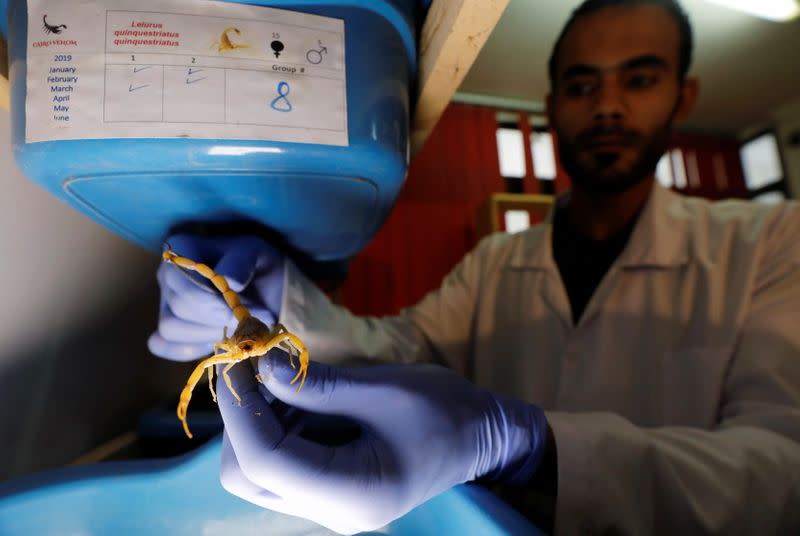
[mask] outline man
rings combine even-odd
[[[437,360],[473,380],[480,388],[442,367],[395,365],[347,369],[314,363],[300,392],[288,383],[294,374],[284,358],[260,359],[258,367],[266,387],[259,386],[243,365],[230,372],[243,404],[238,406],[227,388],[220,388],[220,407],[226,428],[221,480],[228,490],[264,507],[309,518],[344,534],[377,528],[452,485],[478,479],[516,489],[523,495],[550,498],[556,533],[797,533],[800,529],[800,244],[800,211],[794,203],[768,207],[741,202],[713,203],[676,195],[657,186],[653,173],[674,125],[691,111],[698,83],[687,76],[693,42],[687,17],[674,0],[588,0],[573,13],[554,49],[550,67],[552,91],[547,100],[550,121],[558,136],[561,160],[574,181],[571,193],[559,199],[547,221],[522,234],[489,236],[458,265],[439,289],[395,318],[357,318],[332,304],[289,263],[267,245],[252,239],[220,240],[176,237],[170,241],[179,253],[209,261],[240,288],[250,288],[252,303],[269,322],[275,314],[307,343],[315,360],[336,364],[351,358],[401,363]],[[159,331],[150,339],[153,353],[169,357],[200,357],[231,318],[219,298],[196,288],[169,266],[159,271],[165,301]],[[346,416],[360,426],[360,434],[332,446],[299,431],[293,424],[302,411]],[[268,402],[273,395],[289,406]]]

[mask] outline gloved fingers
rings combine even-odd
[[[153,354],[159,357],[171,360],[184,362],[191,361],[207,356],[213,352],[213,343],[178,343],[167,340],[157,332],[149,336],[147,343],[148,350]]]
[[[194,289],[177,290],[173,287],[169,287],[161,291],[165,299],[165,304],[173,315],[183,320],[205,325],[221,327],[229,324],[232,328],[237,324],[232,310],[224,300],[219,292],[214,293],[201,291]]]
[[[259,372],[268,390],[279,399],[288,404],[313,412],[327,414],[336,414],[356,418],[366,418],[370,413],[371,404],[376,403],[369,396],[375,392],[374,386],[362,378],[361,369],[347,369],[313,361],[309,363],[306,380],[298,392],[299,382],[291,383],[299,371],[292,367],[287,354],[283,353],[272,353],[270,359],[262,359],[258,361]],[[293,358],[293,362],[297,365],[297,359]]]
[[[164,249],[169,248],[176,254],[193,260],[213,266],[221,255],[221,249],[219,243],[219,239],[210,237],[185,233],[180,233],[169,236],[164,243]]]
[[[206,344],[221,341],[223,337],[223,328],[218,326],[214,326],[187,321],[177,317],[173,314],[164,314],[160,316],[158,323],[158,333],[166,340],[175,343],[201,343]]]
[[[218,293],[211,282],[206,278],[198,273],[178,266],[170,262],[162,262],[157,269],[157,278],[159,285],[162,290],[169,289],[182,293],[195,292],[204,293],[208,295],[214,295]]]
[[[235,395],[227,386],[223,371],[226,365],[217,365],[217,392],[219,409],[228,435],[240,461],[249,453],[257,459],[259,449],[271,449],[285,438],[285,428],[266,400],[259,391],[259,385],[249,361],[244,361],[233,366],[227,373]]]
[[[267,309],[261,306],[253,304],[247,300],[242,300],[242,304],[246,306],[252,316],[256,317],[269,327],[271,327],[276,321],[275,315]],[[233,328],[237,325],[236,321],[234,320]]]
[[[255,277],[253,286],[261,302],[264,303],[269,310],[279,313],[282,309],[282,304],[284,285],[285,271],[284,266],[285,262],[285,259],[280,259],[277,267]]]
[[[245,367],[234,366],[229,372],[232,385],[241,400],[241,406],[223,382],[217,381],[217,391],[220,410],[227,433],[239,464],[248,480],[285,498],[299,494],[298,498],[317,495],[321,485],[323,496],[330,485],[339,490],[350,484],[357,464],[355,460],[357,445],[347,444],[333,448],[314,443],[286,430],[269,405],[259,392],[253,372]]]
[[[242,236],[220,236],[212,237],[183,234],[177,234],[168,238],[165,243],[165,247],[169,246],[176,254],[207,265],[217,273],[225,277],[229,285],[234,291],[238,292],[247,287],[256,271],[261,272],[270,271],[275,264],[283,259],[283,254],[276,248],[259,237],[250,235]]]
[[[171,312],[180,319],[193,321],[198,324],[221,327],[226,324],[230,326],[231,330],[235,328],[235,320],[232,311],[218,290],[196,280],[192,276],[169,264],[162,264],[158,270],[157,276],[160,284],[162,300],[161,309],[161,316],[169,316]],[[275,316],[270,309],[269,304],[265,307],[261,305],[252,303],[240,294],[241,301],[250,311],[252,315],[258,318],[268,325],[272,325],[275,321]],[[280,298],[278,298],[276,307],[280,308]]]
[[[162,286],[162,292],[160,298],[159,328],[148,338],[148,347],[151,353],[162,358],[180,361],[191,361],[209,354],[213,351],[213,344],[216,340],[221,339],[221,328],[217,326],[207,326],[186,321],[176,316],[169,306],[169,297],[170,291]]]
[[[329,528],[341,534],[352,534],[360,532],[347,523],[335,522],[331,524],[332,520],[315,504],[310,504],[307,500],[295,501],[288,501],[276,494],[251,482],[245,475],[239,464],[227,433],[223,433],[223,440],[220,473],[220,480],[224,489],[233,495],[259,506],[280,513],[309,520]]]
[[[238,292],[249,285],[257,269],[268,270],[270,265],[280,254],[262,239],[254,236],[242,236],[229,239],[222,256],[213,268],[216,273],[224,276],[232,289]]]
[[[247,479],[240,467],[230,442],[227,431],[223,435],[220,469],[220,481],[224,489],[230,493],[266,508],[283,512],[282,506],[284,502],[283,498],[267,489],[257,486]]]

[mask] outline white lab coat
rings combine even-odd
[[[800,207],[795,203],[767,206],[735,201],[714,203],[675,194],[656,185],[626,247],[598,287],[577,326],[572,325],[569,302],[551,253],[552,213],[544,223],[516,235],[496,234],[483,240],[445,279],[441,287],[394,318],[359,318],[334,305],[290,264],[287,274],[281,320],[305,341],[313,359],[334,363],[353,358],[406,363],[435,360],[453,367],[483,387],[543,406],[556,440],[558,456],[557,534],[621,532],[627,534],[800,534]]]

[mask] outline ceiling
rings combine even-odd
[[[766,123],[776,110],[800,99],[800,71],[796,59],[800,53],[800,17],[788,23],[777,23],[759,19],[701,0],[682,0],[683,5],[693,22],[696,43],[691,73],[700,78],[701,92],[695,111],[684,126],[685,130],[740,136],[745,131]],[[484,96],[525,101],[517,104],[535,107],[543,102],[549,88],[546,65],[552,45],[571,12],[582,0],[512,0],[459,89],[457,97],[461,100]]]

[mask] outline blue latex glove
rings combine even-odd
[[[218,382],[219,407],[226,426],[220,480],[227,491],[268,509],[305,518],[345,535],[380,528],[454,485],[484,477],[512,484],[528,482],[538,468],[545,450],[548,424],[541,408],[515,400],[503,399],[479,388],[448,369],[433,365],[396,365],[345,369],[312,362],[305,385],[298,393],[289,383],[296,373],[280,355],[259,359],[259,371],[266,384],[258,386],[248,362],[230,370],[233,387],[243,400],[240,407],[223,382]],[[360,425],[360,436],[335,446],[311,439],[296,426],[297,416],[268,403],[269,392],[281,402],[307,412],[348,417]]]
[[[162,262],[156,274],[161,292],[159,321],[157,330],[148,339],[149,350],[157,356],[180,361],[194,360],[213,352],[213,344],[222,339],[224,325],[232,334],[238,322],[220,294],[205,278],[194,272],[183,271],[173,264]],[[273,324],[279,314],[283,288],[285,256],[260,238],[251,236],[229,237],[202,237],[183,234],[170,237],[166,242],[177,254],[208,265],[216,272],[225,277],[231,289],[240,294],[241,300],[253,315],[269,325]]]

